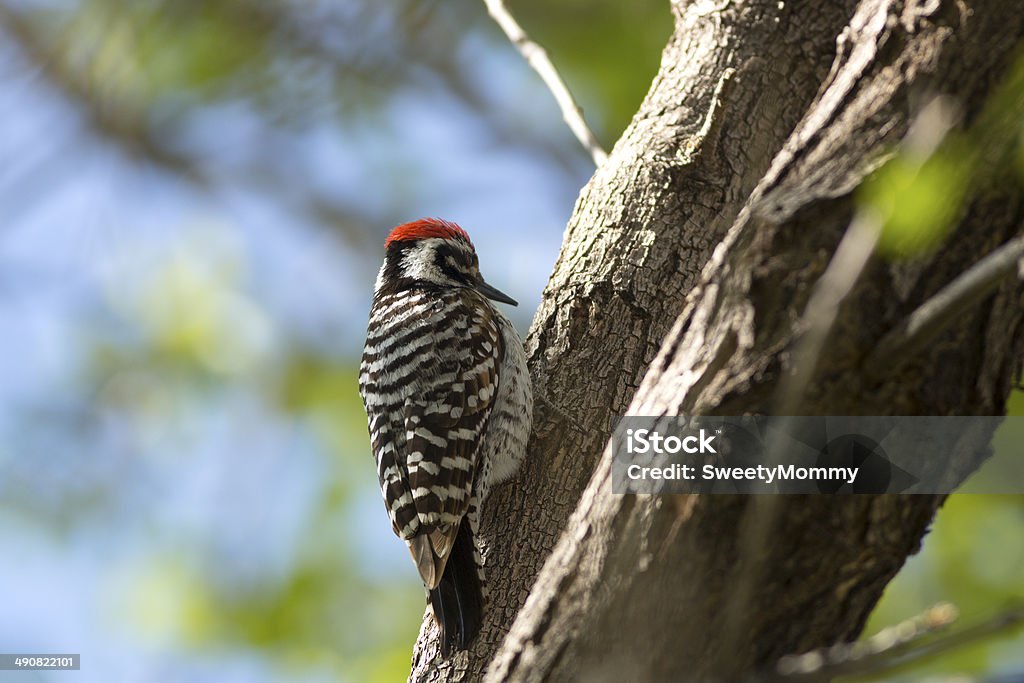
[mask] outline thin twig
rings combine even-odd
[[[856,214],[825,271],[814,287],[799,326],[802,336],[795,348],[791,375],[781,383],[776,410],[778,415],[795,415],[815,373],[827,340],[831,333],[843,302],[854,288],[876,247],[882,228],[881,219],[871,210],[862,210]]]
[[[790,680],[815,680],[836,675],[839,669],[846,671],[849,667],[862,664],[870,659],[884,656],[889,658],[903,654],[919,643],[920,639],[944,629],[953,624],[959,615],[956,607],[948,603],[941,603],[914,617],[883,629],[873,636],[862,641],[840,644],[802,654],[783,657],[775,667],[778,676]]]
[[[596,166],[600,166],[608,156],[583,118],[582,111],[544,49],[529,37],[517,21],[510,13],[502,0],[484,0],[489,13],[498,24],[529,65],[538,73],[556,99],[565,121],[577,139],[592,157]]]
[[[870,377],[877,377],[890,372],[908,359],[927,342],[962,316],[967,311],[987,296],[1005,279],[1016,271],[1019,263],[1024,257],[1024,235],[1011,240],[998,248],[959,276],[920,306],[884,337],[865,362],[865,370]]]
[[[778,664],[776,672],[760,679],[764,681],[787,681],[805,683],[828,681],[837,676],[873,674],[888,671],[935,656],[950,650],[974,643],[1024,624],[1024,605],[1017,605],[987,620],[955,632],[932,638],[938,632],[951,625],[958,615],[954,606],[947,604],[941,604],[906,622],[887,628],[866,641],[842,645],[784,658]]]
[[[793,415],[804,395],[820,360],[825,344],[838,316],[839,307],[855,286],[874,251],[884,225],[884,217],[876,215],[871,209],[863,208],[856,214],[825,272],[816,284],[806,308],[800,327],[804,333],[796,349],[792,365],[794,372],[779,390],[779,415]],[[955,111],[946,98],[936,97],[927,103],[917,115],[900,144],[900,156],[921,166],[937,152],[958,118]]]

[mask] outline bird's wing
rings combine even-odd
[[[360,385],[369,418],[371,444],[376,458],[382,493],[396,534],[407,542],[425,584],[431,589],[437,585],[453,546],[461,519],[468,509],[477,470],[477,452],[494,403],[504,349],[498,321],[492,308],[481,296],[467,289],[408,298],[404,302],[382,302],[377,328],[368,341],[360,374]]]
[[[493,407],[499,380],[500,361],[503,351],[499,323],[488,305],[467,305],[462,295],[459,304],[438,317],[433,361],[424,371],[422,390],[406,399],[404,456],[412,506],[418,521],[418,533],[406,539],[425,585],[433,589],[441,578],[462,518],[468,509],[477,470],[477,453]],[[399,509],[400,517],[411,516],[412,510]]]

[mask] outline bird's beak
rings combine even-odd
[[[479,292],[487,297],[487,298],[514,306],[518,306],[518,302],[495,288],[486,283],[482,278],[476,287]]]

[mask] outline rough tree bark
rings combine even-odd
[[[428,618],[416,645],[411,680],[595,680],[735,679],[787,654],[855,637],[886,584],[918,545],[942,497],[641,497],[611,495],[606,447],[612,415],[777,413],[781,386],[791,381],[807,301],[857,211],[852,193],[906,133],[920,104],[938,92],[957,97],[968,125],[1005,72],[1024,23],[1013,2],[860,0],[829,2],[674,3],[676,26],[651,91],[622,139],[581,195],[527,344],[539,397],[530,463],[514,483],[495,492],[484,524],[493,601],[482,635],[469,652],[441,662]],[[1012,279],[913,359],[877,380],[861,364],[885,333],[958,273],[1021,230],[1024,208],[1019,188],[996,184],[968,202],[943,249],[907,267],[872,258],[840,310],[806,391],[790,406],[796,414],[1001,414],[1024,346],[1021,284]],[[950,475],[960,479],[977,464],[979,448],[953,457]]]

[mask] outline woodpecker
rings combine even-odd
[[[490,300],[517,306],[517,302],[485,282],[480,273],[477,254],[468,234],[455,223],[438,219],[423,219],[395,227],[385,241],[385,260],[377,276],[359,379],[381,491],[394,531],[407,545],[423,582],[438,630],[442,655],[447,658],[454,649],[466,649],[480,629],[486,595],[483,560],[478,535],[481,508],[491,487],[511,477],[523,460],[532,423],[533,396],[522,341],[510,321]]]

